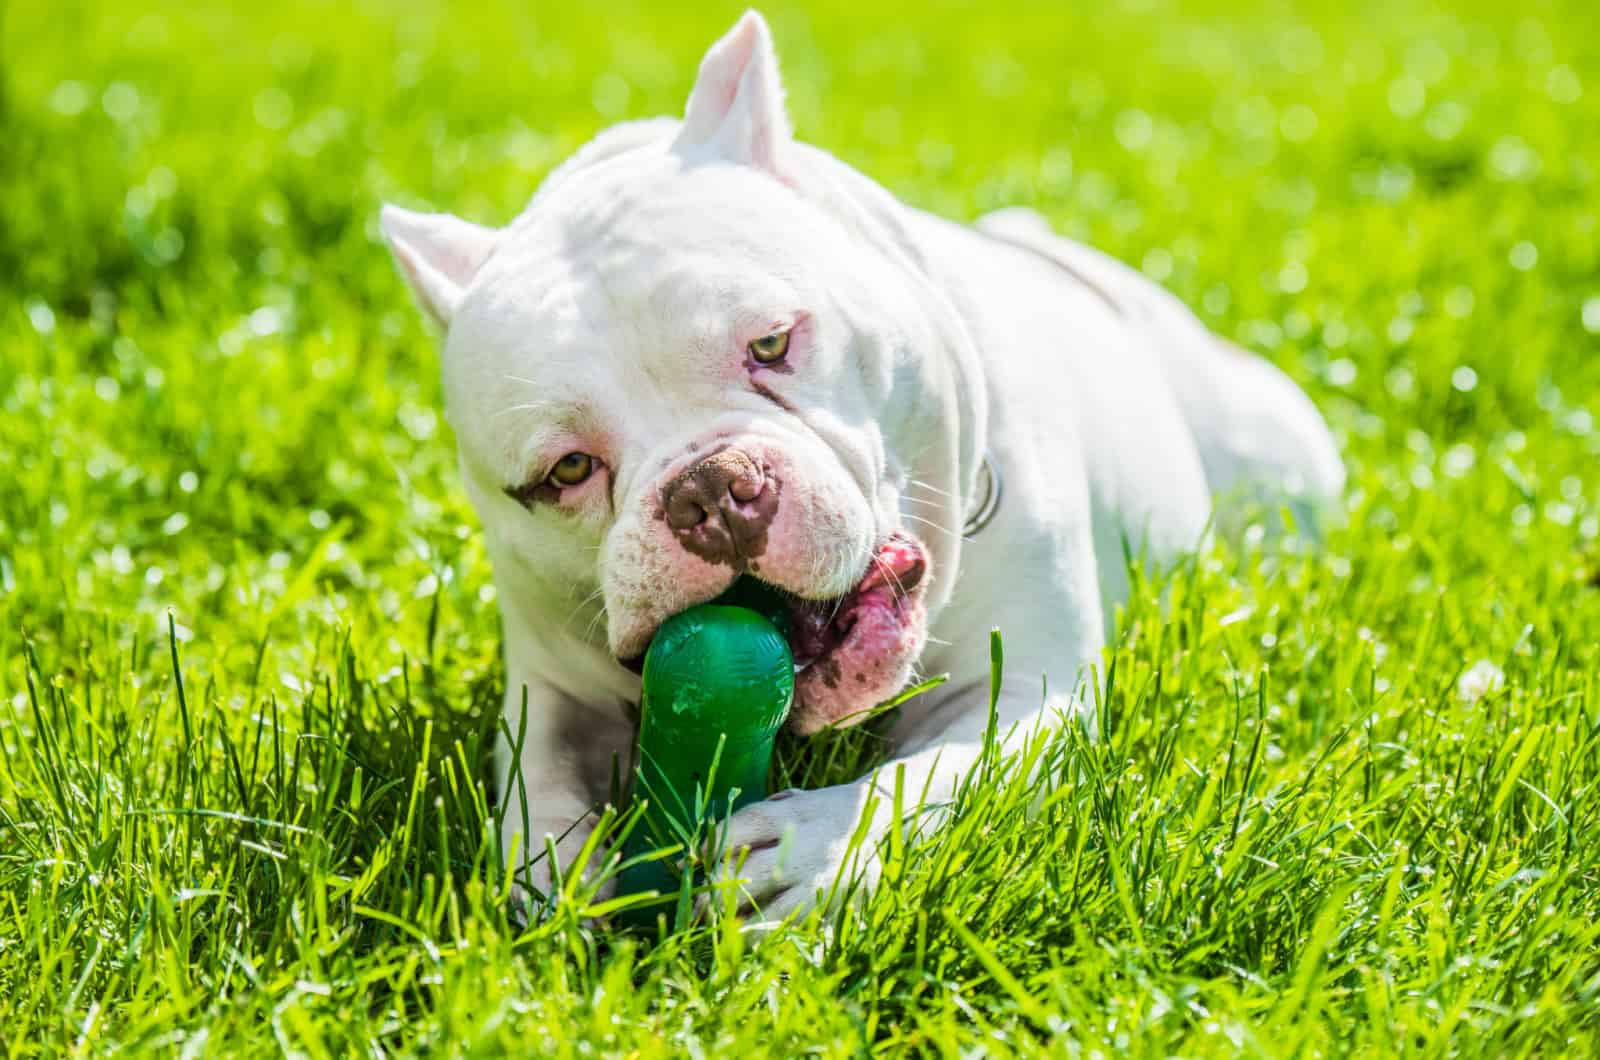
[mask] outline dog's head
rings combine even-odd
[[[885,193],[791,138],[768,27],[751,12],[705,55],[683,121],[634,122],[605,132],[549,177],[524,213],[502,231],[387,206],[382,228],[417,299],[446,329],[444,368],[449,416],[458,436],[463,473],[489,537],[502,606],[520,612],[541,636],[602,641],[620,665],[634,664],[665,617],[722,593],[742,574],[776,585],[792,599],[792,643],[801,666],[793,725],[802,732],[837,723],[898,691],[924,645],[929,605],[943,599],[956,566],[963,501],[976,467],[969,364],[949,350],[965,332],[896,236]]]

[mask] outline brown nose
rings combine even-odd
[[[778,491],[748,454],[732,448],[717,452],[674,478],[662,490],[662,505],[666,521],[685,550],[709,562],[733,565],[759,557],[765,549],[768,528],[777,509]]]

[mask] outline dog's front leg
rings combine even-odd
[[[952,674],[935,703],[912,702],[891,735],[900,754],[856,782],[818,790],[784,792],[733,815],[726,828],[722,881],[739,888],[741,904],[773,919],[809,905],[871,891],[881,871],[876,848],[892,822],[897,784],[908,825],[923,833],[938,825],[962,782],[981,761],[990,720],[990,661],[982,635],[973,633],[961,638],[959,652],[942,658]],[[1103,648],[1105,633],[1093,544],[1086,519],[1039,536],[1037,556],[1012,548],[1014,583],[991,582],[987,596],[994,609],[982,616],[1005,629],[1005,663],[993,720],[1003,753],[1020,747],[1031,734],[1075,717],[1091,722],[1076,691]],[[1041,570],[1055,570],[1061,577],[1040,583],[1029,574]]]
[[[907,831],[925,834],[938,826],[964,780],[982,760],[990,718],[986,684],[976,680],[959,691],[915,730],[904,754],[880,766],[858,781],[821,789],[783,791],[732,816],[720,838],[723,864],[717,877],[722,887],[737,887],[740,906],[774,920],[815,904],[827,905],[844,897],[865,895],[876,885],[881,869],[877,847],[893,822],[897,798]],[[1041,700],[1040,668],[1018,665],[1018,682],[1004,689],[996,703],[994,720],[1001,758],[1022,747],[1030,736],[1078,717],[1088,721],[1078,695],[1054,692]],[[1059,671],[1076,677],[1086,658],[1069,660]],[[1087,647],[1098,651],[1098,641],[1091,636]]]
[[[598,822],[598,810],[607,799],[605,779],[617,761],[626,766],[628,724],[616,711],[578,704],[554,688],[536,680],[519,683],[508,690],[505,713],[506,729],[496,749],[496,771],[503,816],[501,827],[502,853],[519,897],[534,905],[550,898],[557,878],[564,878]]]

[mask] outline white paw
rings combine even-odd
[[[711,875],[713,886],[704,902],[721,906],[732,894],[737,908],[766,920],[779,920],[819,905],[825,907],[866,893],[879,877],[877,842],[889,813],[884,799],[865,782],[808,791],[788,790],[736,812],[716,834],[718,857]],[[870,817],[863,825],[863,809]]]

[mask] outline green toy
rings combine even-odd
[[[792,704],[794,687],[793,660],[785,635],[773,619],[782,621],[783,609],[766,590],[741,582],[716,602],[693,607],[667,620],[655,634],[644,660],[634,795],[647,801],[647,808],[624,846],[629,857],[694,840],[700,820],[718,818],[765,795],[774,742]],[[655,890],[669,899],[681,889],[681,871],[670,860],[661,859],[628,868],[619,879],[620,894]],[[651,924],[668,905],[662,902],[630,910],[622,919],[641,926]]]

